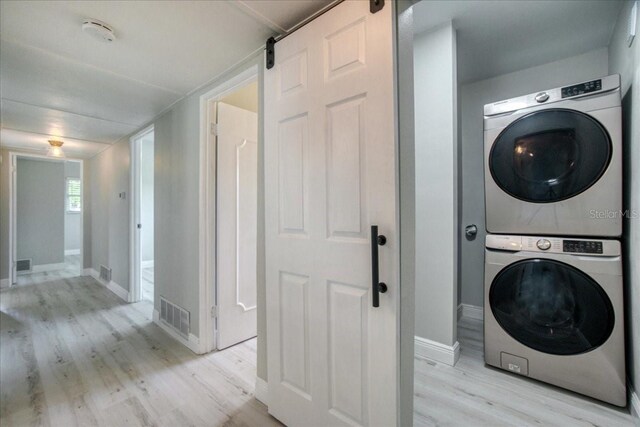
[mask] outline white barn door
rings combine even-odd
[[[257,295],[257,164],[257,114],[219,101],[217,107],[217,237],[217,305],[218,309],[217,324],[217,349],[223,349],[256,336],[257,326],[257,313],[256,309]]]
[[[372,15],[368,1],[346,1],[275,44],[275,66],[265,72],[265,159],[266,259],[268,347],[268,394],[269,412],[289,426],[341,426],[368,425],[391,426],[396,425],[398,345],[398,240],[396,206],[396,132],[394,110],[392,3]],[[372,306],[373,248],[378,249],[379,281],[388,284],[388,291],[379,295],[379,307]],[[387,236],[386,245],[372,246],[371,225],[378,225],[380,234]]]

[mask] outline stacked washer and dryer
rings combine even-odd
[[[487,364],[565,388],[620,406],[626,406],[622,260],[620,238],[622,231],[622,154],[620,76],[612,76],[485,105],[484,117],[486,227],[484,320],[485,360]]]

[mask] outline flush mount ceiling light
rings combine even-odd
[[[57,140],[49,140],[50,147],[47,153],[47,156],[52,157],[64,158],[66,156],[65,155],[62,149],[63,141]]]
[[[82,30],[89,35],[97,40],[102,42],[109,43],[113,42],[116,38],[114,33],[111,27],[105,23],[95,19],[86,19],[82,25]]]

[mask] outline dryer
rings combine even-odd
[[[511,235],[486,235],[484,318],[485,362],[490,365],[565,388],[619,406],[626,406],[625,355],[622,266],[619,242],[614,240],[599,240]]]
[[[622,153],[620,81],[619,74],[484,105],[484,133],[486,224],[488,233],[613,237],[622,235]]]

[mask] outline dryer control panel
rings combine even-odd
[[[563,240],[563,252],[576,253],[599,254],[603,254],[603,241],[572,240]]]
[[[529,252],[567,254],[573,255],[592,256],[619,256],[621,249],[620,242],[613,240],[565,239],[556,237],[538,236],[491,235],[486,235],[486,248],[490,249],[514,252],[525,251]]]

